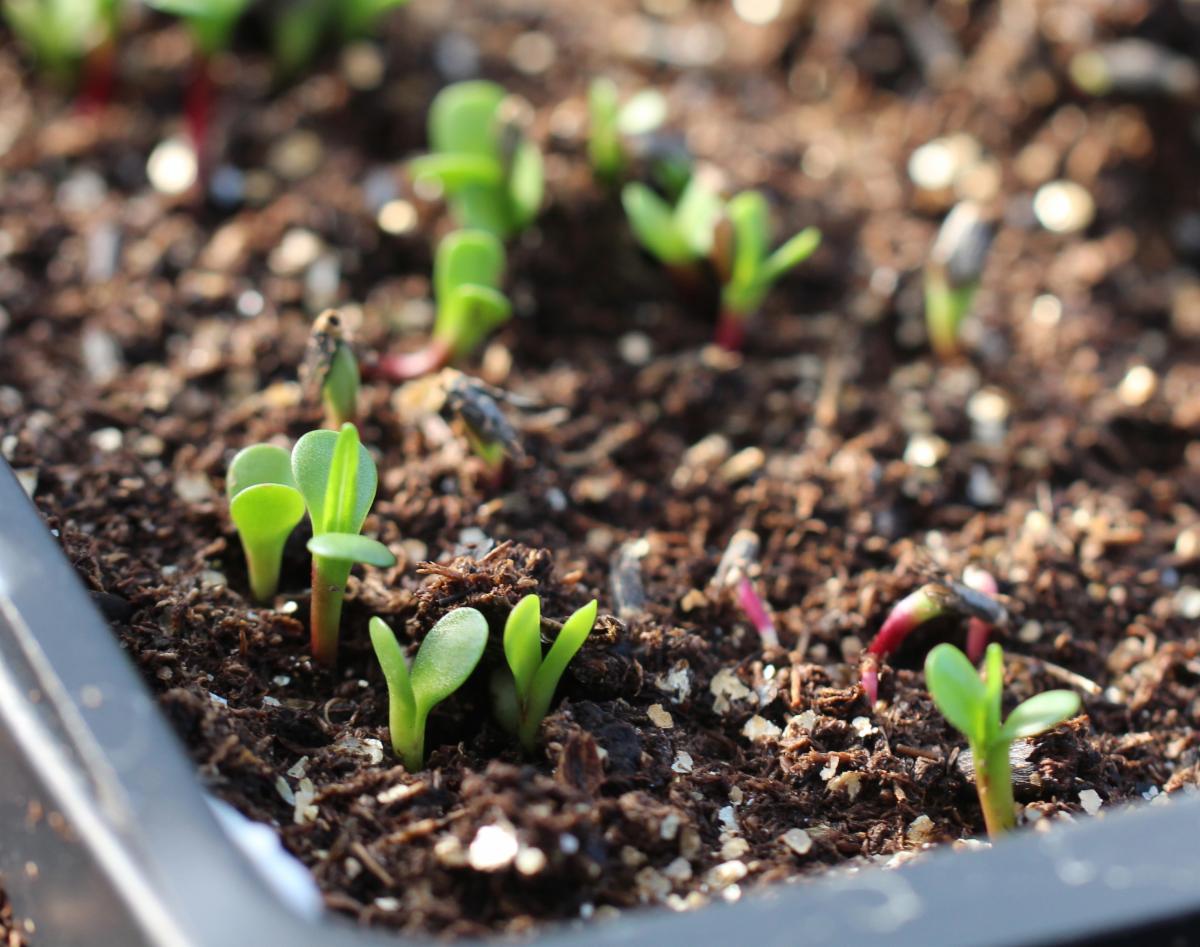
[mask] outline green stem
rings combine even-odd
[[[1015,827],[1014,804],[1008,741],[1000,740],[987,748],[973,748],[976,765],[976,786],[989,836],[994,839]]]
[[[268,603],[274,598],[279,582],[283,550],[283,542],[249,543],[243,538],[242,544],[246,559],[250,586],[254,598],[261,603]]]
[[[353,564],[349,561],[314,556],[312,570],[312,590],[310,619],[312,652],[316,660],[323,665],[332,666],[336,664],[341,613],[347,579]]]
[[[528,700],[520,703],[520,711],[518,737],[526,752],[532,753],[537,745],[537,738],[541,722],[548,711],[553,697],[553,690],[549,694],[539,693],[535,690],[528,695]]]
[[[389,711],[389,725],[394,752],[402,758],[405,768],[411,772],[417,772],[423,767],[426,719],[425,715],[414,711],[410,719],[403,708],[398,706],[398,702],[392,701]]]

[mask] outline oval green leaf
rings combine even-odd
[[[266,444],[256,444],[245,448],[238,452],[230,463],[226,479],[226,495],[232,498],[250,486],[261,484],[279,484],[295,487],[289,452],[278,446]]]
[[[459,230],[451,233],[442,239],[437,248],[434,265],[434,296],[440,307],[458,287],[470,284],[494,288],[500,287],[505,265],[505,253],[502,243],[494,234],[481,230]]]
[[[251,544],[264,542],[269,540],[286,538],[303,517],[305,509],[303,498],[294,487],[276,483],[261,483],[247,487],[239,492],[230,503],[231,517],[241,536]]]
[[[511,611],[506,622],[503,639],[505,655],[516,686],[516,692],[523,701],[529,693],[535,674],[542,661],[540,637],[541,618],[539,597],[533,593],[525,596]]]
[[[988,737],[984,731],[986,720],[986,696],[985,687],[976,670],[962,652],[952,645],[943,643],[936,646],[929,653],[925,662],[926,685],[939,710],[953,726],[962,732],[970,741],[985,745]]]
[[[414,707],[414,702],[408,666],[401,648],[391,628],[380,618],[372,617],[369,623],[369,632],[372,644],[386,681],[391,699],[399,702],[407,720],[411,719]]]
[[[452,152],[498,156],[495,138],[494,117],[497,109],[507,94],[503,87],[490,81],[476,80],[451,84],[436,95],[430,107],[428,133],[432,149],[437,152]]]
[[[456,691],[469,677],[481,658],[488,639],[488,625],[483,615],[476,609],[465,607],[455,609],[439,620],[426,636],[410,669],[411,682],[418,714],[423,714]]]
[[[544,166],[541,152],[535,143],[525,140],[518,147],[512,161],[509,173],[508,193],[512,208],[511,228],[515,230],[522,230],[536,216],[541,206],[544,194]]]
[[[1005,722],[1000,735],[1007,741],[1039,734],[1059,724],[1077,714],[1081,706],[1081,700],[1076,692],[1061,689],[1044,692],[1028,699],[1016,707]]]
[[[445,194],[454,194],[469,186],[497,187],[503,179],[503,168],[495,158],[488,155],[453,152],[449,153],[436,153],[415,158],[408,163],[409,174],[414,180],[429,179],[437,181]]]
[[[313,537],[307,542],[307,549],[315,556],[370,565],[383,568],[393,566],[396,561],[395,557],[382,543],[377,540],[357,534],[345,533],[324,533]]]
[[[299,439],[291,454],[291,465],[296,484],[303,496],[316,534],[327,532],[326,494],[339,433],[328,430],[308,432]],[[352,513],[348,523],[343,523],[337,532],[359,532],[374,500],[377,487],[377,475],[374,462],[366,448],[359,444],[358,464],[354,480],[355,492]]]
[[[631,227],[638,242],[657,259],[668,265],[684,264],[694,261],[697,256],[677,228],[675,217],[670,206],[648,187],[638,182],[631,182],[623,188],[621,196],[623,206]]]

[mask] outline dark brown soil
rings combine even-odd
[[[160,198],[145,183],[145,158],[176,116],[187,46],[177,28],[150,20],[130,37],[121,102],[93,125],[25,74],[12,47],[0,47],[0,126],[21,129],[0,160],[0,411],[4,450],[184,740],[206,785],[253,818],[277,824],[288,847],[313,870],[330,907],[368,923],[461,936],[663,902],[679,909],[862,860],[899,863],[924,846],[982,834],[980,809],[956,762],[962,742],[933,709],[917,667],[932,640],[964,637],[953,622],[914,635],[881,679],[882,706],[871,712],[856,682],[857,657],[893,603],[932,576],[979,564],[995,574],[1012,620],[1004,632],[1011,703],[1047,687],[1081,686],[1087,713],[1033,747],[1018,795],[1036,831],[1081,814],[1080,792],[1095,790],[1106,807],[1197,783],[1200,703],[1200,295],[1196,142],[1190,101],[1082,97],[1065,75],[1070,56],[1088,43],[1133,34],[1195,53],[1200,31],[1190,4],[1023,2],[933,3],[962,62],[943,76],[924,74],[900,30],[866,0],[792,4],[768,27],[745,24],[724,3],[632,3],[415,3],[393,20],[383,87],[355,93],[331,57],[299,84],[274,94],[252,39],[221,71],[227,156],[244,170],[268,168],[271,146],[296,127],[318,133],[320,167],[288,183],[265,171],[266,192],[239,209]],[[341,265],[336,292],[365,354],[418,339],[408,326],[424,313],[431,236],[447,224],[429,207],[412,235],[383,234],[364,198],[364,179],[421,148],[424,107],[442,80],[437,65],[469,39],[485,72],[530,98],[548,157],[550,199],[535,228],[512,246],[510,288],[520,314],[469,370],[546,406],[520,419],[528,458],[497,493],[449,428],[371,382],[359,429],[380,458],[380,492],[367,528],[397,552],[399,565],[352,579],[338,673],[315,670],[307,655],[304,536],[294,536],[276,608],[255,608],[221,491],[228,459],[249,442],[293,439],[320,422],[294,381],[318,300],[273,252],[294,227],[316,233]],[[676,299],[663,275],[636,252],[613,197],[592,185],[582,154],[583,91],[596,71],[669,91],[677,129],[736,186],[763,186],[774,198],[780,229],[819,224],[826,246],[771,296],[741,358],[706,348],[712,317]],[[598,596],[601,626],[569,671],[537,757],[524,760],[489,718],[485,684],[498,644],[467,688],[433,714],[426,771],[405,773],[387,748],[385,690],[364,632],[375,614],[415,643],[450,606],[480,606],[498,634],[508,607],[534,590],[551,620]],[[989,156],[981,187],[1001,223],[961,363],[935,364],[920,336],[920,266],[950,195],[916,191],[905,168],[913,148],[950,131],[970,134]],[[728,594],[709,584],[736,529],[762,538],[761,587],[776,613],[784,649],[770,655]],[[1035,187],[1058,176],[1079,182],[1096,198],[1095,223],[1070,236],[1040,229],[1030,207]],[[532,77],[513,67],[514,40],[533,29],[550,38],[558,57]],[[517,858],[481,871],[487,825],[519,839]],[[705,52],[699,63],[657,63],[638,49]],[[105,239],[120,237],[116,269],[105,272]]]

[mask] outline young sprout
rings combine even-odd
[[[503,239],[523,230],[533,220],[541,204],[544,188],[543,160],[539,148],[525,134],[527,108],[495,83],[478,80],[449,85],[436,96],[430,108],[428,133],[432,153],[412,160],[409,168],[418,185],[431,181],[446,197],[460,226],[489,232]]]
[[[386,568],[396,563],[393,554],[379,541],[359,535],[374,498],[377,486],[375,463],[361,444],[354,424],[345,423],[339,432],[324,430],[308,432],[295,444],[291,457],[293,475],[309,512],[313,534],[306,547],[313,555],[311,613],[312,652],[321,664],[332,665],[336,660],[340,618],[347,579],[355,562]]]
[[[469,677],[480,660],[488,639],[488,625],[482,614],[474,608],[462,607],[453,610],[441,618],[424,638],[410,668],[390,627],[378,617],[373,617],[369,624],[370,638],[387,683],[389,695],[389,730],[393,749],[410,771],[418,771],[423,764],[426,720],[431,709],[459,689]]]
[[[943,643],[930,650],[925,663],[926,684],[935,704],[948,722],[966,736],[974,759],[976,786],[988,833],[994,838],[1014,827],[1015,821],[1009,750],[1012,741],[1042,733],[1077,714],[1082,702],[1074,691],[1052,690],[1036,695],[1017,706],[1005,721],[1001,722],[1001,698],[1004,670],[1003,652],[999,644],[988,645],[983,680],[966,656],[952,645]]]
[[[673,207],[650,187],[639,182],[629,182],[622,190],[622,203],[631,227],[638,242],[674,275],[682,275],[687,282],[694,281],[696,267],[712,252],[715,228],[722,212],[722,201],[716,189],[701,175],[693,176]]]
[[[658,90],[648,89],[637,93],[621,107],[616,84],[608,78],[600,77],[592,81],[588,92],[589,126],[588,153],[593,172],[597,179],[611,185],[625,175],[631,158],[630,140],[649,135],[665,122],[667,107],[665,98]]]
[[[725,212],[726,226],[721,228],[714,255],[717,268],[722,280],[721,306],[715,338],[716,343],[727,350],[736,351],[743,346],[746,322],[759,308],[768,291],[785,273],[807,259],[821,244],[821,232],[813,227],[806,228],[786,241],[774,251],[770,251],[770,226],[767,200],[760,192],[752,190],[739,193],[728,202]]]
[[[957,354],[960,329],[969,312],[979,284],[993,236],[992,228],[984,219],[978,206],[965,200],[955,206],[941,226],[925,268],[925,316],[930,343],[940,358],[952,358]]]
[[[73,82],[82,63],[84,75],[80,99],[81,109],[103,104],[110,97],[114,62],[113,45],[117,30],[118,0],[0,0],[0,11],[9,27],[40,67],[64,84]]]
[[[267,603],[273,598],[278,587],[283,550],[288,537],[305,514],[305,502],[294,481],[289,453],[281,447],[259,443],[241,450],[230,464],[226,484],[231,517],[238,531],[245,554],[252,594],[259,602]]]
[[[758,594],[752,581],[747,576],[742,576],[737,585],[737,598],[740,605],[762,639],[764,649],[768,651],[778,649],[780,644],[776,627],[766,604]]]
[[[196,59],[185,102],[185,123],[198,166],[203,169],[207,163],[209,127],[213,110],[213,81],[211,71],[211,62],[214,56],[229,44],[235,25],[250,4],[250,0],[146,0],[147,5],[165,13],[185,19],[191,33],[196,52]]]
[[[467,357],[493,332],[511,317],[512,305],[500,289],[505,267],[505,252],[500,240],[489,232],[480,230],[462,230],[450,233],[439,244],[435,255],[433,283],[437,312],[430,342],[423,349],[410,353],[387,355],[378,361],[378,372],[393,381],[400,382],[436,371],[452,361]]]
[[[406,4],[409,0],[297,0],[289,5],[274,19],[272,37],[276,64],[282,76],[290,76],[311,59],[323,42],[332,33],[341,43],[372,34],[381,15]]]
[[[336,310],[329,309],[318,316],[314,323],[300,371],[301,382],[307,396],[312,400],[319,396],[325,408],[326,426],[339,430],[343,424],[354,421],[357,415],[357,402],[360,384],[360,375],[357,359],[343,332],[341,317]]]
[[[497,715],[506,729],[517,735],[525,750],[531,752],[536,745],[539,726],[549,708],[562,673],[590,634],[597,616],[597,602],[593,600],[573,613],[564,623],[548,653],[542,656],[540,599],[532,593],[524,597],[511,612],[505,626],[503,644],[511,678],[500,672],[492,679]]]
[[[969,624],[968,645],[972,660],[979,661],[991,625],[1007,625],[1008,612],[994,597],[994,578],[990,587],[969,573],[967,577],[975,586],[949,581],[945,583],[928,583],[906,597],[894,607],[864,653],[860,668],[860,680],[869,705],[874,706],[878,698],[878,672],[884,659],[896,651],[913,630],[928,621],[944,615],[966,616],[970,620],[978,620],[987,627],[985,631]]]

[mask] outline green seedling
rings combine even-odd
[[[726,226],[720,229],[714,260],[722,282],[721,305],[715,339],[716,343],[727,350],[740,350],[744,340],[746,321],[756,313],[770,289],[784,274],[810,257],[821,244],[821,232],[813,227],[805,228],[771,252],[769,211],[766,199],[760,192],[752,190],[739,193],[728,202],[725,211]]]
[[[482,614],[472,607],[456,608],[441,618],[424,638],[410,668],[390,626],[375,616],[369,623],[371,641],[386,680],[389,694],[389,730],[393,749],[410,771],[418,771],[423,764],[426,721],[431,709],[459,689],[469,677],[481,659],[488,637],[488,625]]]
[[[504,240],[527,227],[540,207],[544,190],[543,159],[540,151],[524,132],[524,108],[498,84],[482,80],[458,83],[441,90],[430,107],[428,131],[431,153],[413,160],[408,167],[418,185],[433,184],[445,195],[460,226],[489,232]]]
[[[621,106],[616,83],[604,77],[593,80],[589,88],[588,101],[590,126],[588,144],[589,158],[595,177],[611,185],[626,174],[631,158],[631,140],[648,135],[661,127],[666,118],[667,108],[665,97],[657,90],[649,89],[637,93]]]
[[[946,359],[953,358],[958,352],[961,327],[969,313],[978,288],[993,236],[992,229],[983,217],[979,208],[971,202],[962,202],[954,207],[941,226],[925,268],[925,310],[927,329],[931,345],[938,356]]]
[[[287,5],[274,21],[272,29],[272,40],[277,67],[282,75],[290,76],[310,61],[317,51],[331,36],[342,43],[370,35],[375,31],[379,19],[387,12],[407,4],[408,0],[298,0]]]
[[[0,7],[4,19],[17,38],[41,68],[65,85],[74,81],[82,64],[85,72],[80,105],[101,104],[111,93],[113,44],[117,29],[119,0],[3,0]]]
[[[353,424],[345,423],[339,432],[325,430],[309,432],[296,443],[291,456],[292,473],[309,512],[313,534],[306,547],[313,554],[311,613],[312,651],[318,662],[332,666],[336,660],[340,620],[346,583],[355,562],[386,568],[396,563],[393,554],[379,541],[359,535],[376,493],[377,473],[372,457],[359,442],[358,432]]]
[[[259,443],[241,450],[230,463],[226,485],[231,517],[238,531],[245,554],[252,593],[259,602],[267,603],[273,598],[278,587],[283,550],[288,537],[305,514],[304,500],[294,481],[289,453],[281,447]]]
[[[361,380],[357,358],[343,333],[341,317],[337,311],[330,309],[320,314],[314,323],[300,371],[300,377],[307,397],[314,399],[319,396],[325,410],[327,427],[337,430],[345,423],[354,421],[357,415],[357,403]]]
[[[1005,721],[1001,722],[1001,699],[1004,669],[1003,650],[994,642],[987,647],[982,679],[966,656],[953,645],[944,643],[932,648],[925,661],[926,684],[939,710],[952,725],[967,737],[974,758],[976,786],[988,833],[994,838],[1015,827],[1014,806],[1009,750],[1013,741],[1042,733],[1078,713],[1081,703],[1077,693],[1065,690],[1052,690],[1036,695],[1017,706]]]
[[[377,371],[391,380],[398,382],[428,374],[473,353],[487,337],[510,318],[512,311],[511,303],[500,289],[505,267],[505,251],[498,238],[484,230],[463,230],[450,233],[439,244],[435,255],[433,283],[437,312],[430,342],[425,348],[415,352],[385,355],[378,361]]]
[[[497,715],[503,725],[518,737],[523,747],[531,752],[536,745],[539,726],[549,708],[559,681],[568,664],[582,646],[593,628],[597,615],[597,602],[593,600],[576,611],[565,621],[544,660],[542,654],[540,600],[536,594],[524,597],[511,612],[505,626],[503,645],[511,677],[500,672],[493,678],[493,691]]]
[[[671,272],[692,272],[713,251],[715,227],[720,219],[723,205],[719,193],[702,177],[694,175],[673,207],[651,188],[639,182],[630,182],[622,189],[622,202],[635,237],[644,248]]]

